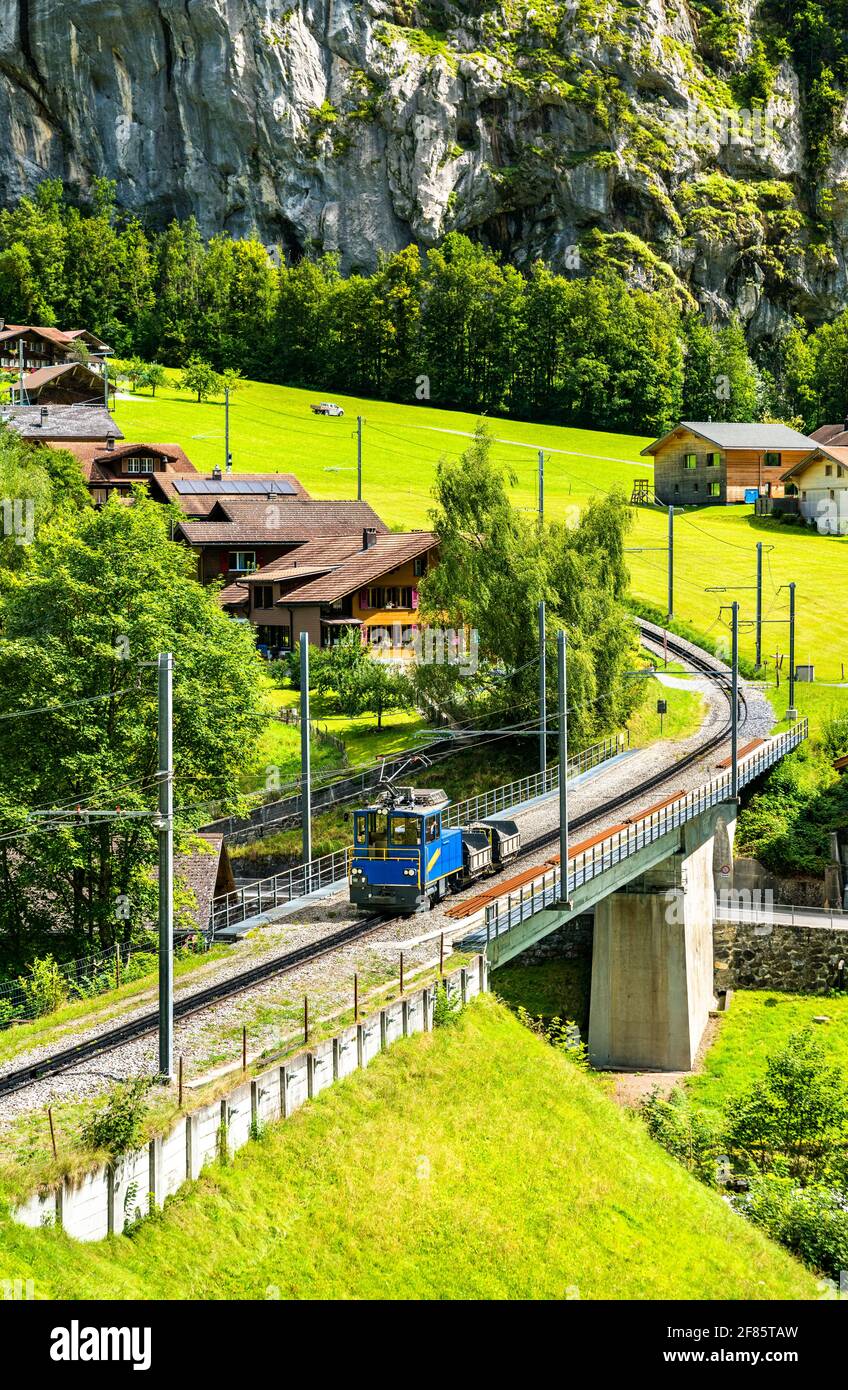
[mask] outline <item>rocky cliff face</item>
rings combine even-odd
[[[818,322],[848,301],[848,113],[830,150],[827,173],[813,180],[800,111],[799,76],[786,56],[770,66],[761,106],[744,107],[745,70],[757,51],[758,20],[754,0],[732,0],[737,28],[732,60],[705,57],[703,7],[680,0],[463,0],[247,0],[7,0],[0,19],[0,201],[12,202],[48,175],[83,193],[95,174],[117,180],[119,202],[153,223],[194,212],[204,232],[257,230],[264,240],[294,254],[310,246],[339,252],[345,269],[370,268],[379,249],[394,250],[413,240],[428,246],[452,228],[480,237],[522,266],[540,255],[562,270],[612,261],[649,286],[665,279],[720,318],[738,310],[754,338],[768,336],[792,313]],[[820,210],[822,184],[831,189],[824,222]]]

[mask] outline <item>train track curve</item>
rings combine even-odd
[[[283,974],[363,938],[392,919],[374,915],[311,943],[213,984],[174,1002],[174,1021],[178,1022],[279,975]],[[13,1093],[36,1081],[70,1070],[75,1066],[155,1031],[158,1025],[158,1011],[152,1010],[91,1038],[70,1046],[0,1076],[0,1098]],[[639,797],[662,786],[699,761],[726,741],[731,725],[729,720],[719,730],[675,762],[589,812],[572,820],[570,828],[575,831],[623,808]],[[683,646],[670,633],[667,638],[667,650],[715,682],[731,700],[730,676],[705,654],[693,653],[691,645]],[[521,849],[521,857],[556,843],[559,833],[556,829],[537,837]],[[655,643],[663,639],[654,625],[637,620],[642,636]],[[740,694],[742,728],[747,718],[747,705],[744,694]]]

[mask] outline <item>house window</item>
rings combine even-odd
[[[238,572],[252,572],[257,568],[255,552],[237,551],[228,553],[228,570]]]
[[[767,467],[781,467],[782,456],[780,452],[775,452],[767,451],[764,456],[764,465]]]
[[[269,608],[273,606],[273,585],[260,584],[251,586],[254,597],[253,604],[253,608]]]
[[[413,564],[413,572],[415,577],[422,577],[426,572],[426,555],[415,557]]]
[[[709,485],[709,495],[712,497],[720,497],[721,493],[721,486],[719,482],[714,482]]]
[[[832,464],[825,464],[825,477],[831,477],[833,472]]]
[[[684,467],[688,470],[695,470],[697,463],[697,455],[694,453],[687,453],[684,457]]]
[[[382,586],[369,589],[368,594],[368,608],[379,609],[395,609],[399,608],[412,609],[412,586]]]
[[[128,473],[141,474],[152,473],[154,470],[154,463],[152,458],[148,457],[131,457],[126,460]]]
[[[708,467],[718,467],[720,464],[720,454],[716,452],[711,452],[707,454],[706,462]]]
[[[674,490],[675,494],[679,493],[679,486],[678,484],[674,484]]]

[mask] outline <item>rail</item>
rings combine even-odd
[[[565,898],[570,902],[576,890],[642,849],[731,797],[732,778],[729,770],[679,800],[616,832],[569,859]],[[543,866],[538,879],[517,892],[496,900],[485,908],[485,928],[487,942],[510,930],[538,912],[561,901],[561,870]],[[746,786],[808,737],[808,722],[806,718],[791,729],[776,736],[739,764],[739,787]],[[478,927],[467,934],[475,937]]]
[[[543,772],[532,774],[482,794],[451,805],[443,814],[443,823],[448,826],[467,825],[538,797],[557,791],[559,786],[559,768],[557,764]],[[629,748],[630,736],[628,732],[613,735],[593,745],[569,760],[568,767],[569,779],[588,771]]]

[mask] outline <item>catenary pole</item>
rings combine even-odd
[[[789,704],[787,716],[791,721],[797,718],[797,712],[795,708],[795,643],[796,621],[796,584],[793,582],[789,584],[790,606],[789,616],[790,636],[789,663]]]
[[[308,634],[302,631],[299,636],[300,654],[300,713],[301,735],[301,776],[302,798],[301,814],[302,826],[302,859],[305,866],[311,862],[312,854],[311,796],[309,689],[309,671]],[[308,885],[304,884],[305,890],[308,891]]]
[[[735,800],[738,795],[738,628],[739,604],[735,600],[732,605],[732,670],[731,691],[732,697],[731,720],[731,794]]]
[[[668,620],[670,623],[674,616],[674,507],[669,505],[668,512]]]
[[[757,542],[757,578],[756,601],[756,666],[758,671],[762,663],[762,627],[763,623],[762,602],[763,558],[763,542]]]
[[[567,713],[567,668],[566,633],[561,628],[558,634],[558,726],[559,748],[559,807],[560,825],[559,829],[560,851],[560,901],[567,902],[568,854],[569,833],[568,816],[567,770],[568,760]]]
[[[362,500],[362,461],[363,417],[359,416],[357,418],[357,500]]]
[[[158,657],[158,765],[159,814],[158,821],[159,860],[158,871],[159,893],[159,1070],[162,1077],[170,1078],[173,1074],[173,659],[172,653],[160,653]]]
[[[539,760],[540,772],[545,773],[547,765],[546,670],[545,603],[543,599],[538,606],[539,650],[539,711],[540,717]]]

